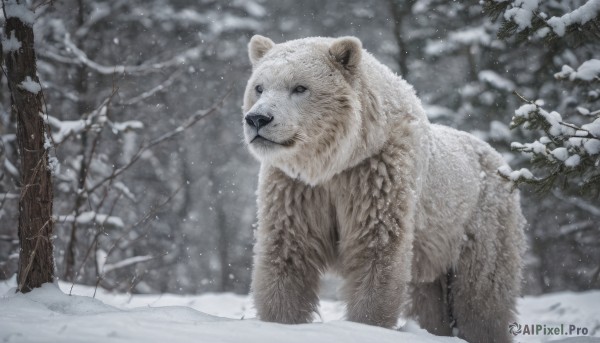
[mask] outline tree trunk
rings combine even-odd
[[[75,269],[78,224],[75,219],[71,225],[71,230],[64,258],[65,271],[63,276],[65,281],[74,281],[77,276]],[[88,108],[86,98],[88,89],[87,78],[88,69],[85,65],[77,66],[76,89],[78,95],[77,106],[78,113],[83,119]],[[88,172],[87,167],[88,159],[86,155],[88,147],[88,133],[86,129],[81,132],[81,142],[80,153],[81,157],[78,181],[78,190],[84,190]],[[87,194],[83,192],[78,191],[75,195],[73,215],[76,219],[80,214],[81,206],[84,204]],[[83,0],[78,0],[78,13],[77,20],[78,28],[83,27],[85,22],[85,13]],[[79,48],[84,49],[81,39],[76,38],[75,43]]]
[[[23,11],[8,11],[8,6],[20,7],[26,5],[13,1],[2,1],[6,16],[5,34],[9,37],[14,36],[20,43],[20,48],[6,51],[5,60],[8,82],[11,94],[11,111],[17,121],[17,139],[21,163],[21,191],[19,203],[19,220],[18,233],[20,244],[20,251],[18,271],[18,291],[27,292],[47,282],[54,282],[54,270],[53,247],[51,239],[53,229],[52,210],[53,200],[51,175],[48,163],[48,151],[45,146],[45,125],[41,115],[43,111],[42,104],[43,99],[41,89],[36,89],[39,84],[36,72],[36,60],[34,45],[33,22],[22,22]],[[10,17],[11,13],[19,13],[18,17]],[[26,79],[30,81],[29,85],[23,84]]]
[[[405,17],[410,16],[412,7],[416,1],[414,0],[389,0],[389,4],[394,21],[394,35],[399,51],[396,59],[398,64],[400,76],[408,81],[409,73],[407,61],[408,61],[408,45],[403,36],[403,24]]]

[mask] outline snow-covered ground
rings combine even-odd
[[[433,336],[422,330],[413,322],[409,322],[399,331],[390,330],[343,321],[343,304],[333,301],[322,301],[319,323],[300,325],[284,325],[257,321],[250,297],[231,294],[207,294],[196,296],[182,296],[169,294],[153,295],[139,295],[115,294],[99,289],[93,299],[94,287],[75,285],[72,290],[70,284],[59,283],[59,287],[49,284],[26,295],[14,293],[15,278],[7,282],[0,282],[0,342],[171,342],[308,342],[312,343],[393,342],[464,342],[456,338]],[[520,324],[537,324],[551,326],[562,324],[588,328],[588,338],[558,336],[515,336],[515,342],[539,342],[551,339],[565,339],[570,342],[600,342],[600,338],[589,338],[589,336],[600,337],[600,291],[581,293],[559,293],[536,297],[526,297],[519,302]]]

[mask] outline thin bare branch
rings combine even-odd
[[[114,241],[111,247],[106,254],[106,260],[117,247],[120,242],[130,233],[141,224],[145,223],[148,219],[153,217],[158,211],[172,200],[179,192],[183,187],[186,183],[182,183],[166,200],[159,204],[150,211],[143,217],[135,223],[128,228],[125,232]],[[101,282],[104,278],[104,273],[97,274],[97,281],[95,287],[94,295],[95,295],[97,288]],[[163,254],[152,257],[153,259],[165,256],[167,254]],[[95,243],[97,247],[97,239],[99,236],[98,232],[95,238]],[[91,245],[86,256],[88,256],[91,249],[93,245]],[[71,287],[71,289],[73,288],[74,282]],[[138,262],[144,262],[143,260]]]
[[[528,103],[533,104],[537,106],[534,102],[526,98],[515,90],[514,89],[512,93],[518,97],[523,101]]]
[[[93,192],[104,184],[110,180],[115,178],[127,170],[136,163],[143,154],[145,152],[151,149],[155,146],[175,137],[179,135],[203,119],[217,112],[222,105],[224,101],[231,92],[231,87],[222,99],[207,110],[199,110],[191,116],[179,126],[173,130],[166,133],[156,138],[141,146],[128,163],[121,167],[115,170],[109,175],[99,181],[94,185],[85,190],[89,193]]]
[[[162,91],[171,86],[176,79],[184,73],[181,70],[177,72],[170,75],[165,81],[149,90],[142,93],[126,101],[120,102],[119,105],[123,105],[130,106],[138,103],[152,96],[161,91]]]

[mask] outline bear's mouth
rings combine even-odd
[[[295,143],[294,137],[287,140],[281,142],[277,142],[264,137],[258,134],[250,141],[250,144],[257,144],[265,146],[276,145],[284,147],[289,147],[293,146]]]

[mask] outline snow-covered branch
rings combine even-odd
[[[108,255],[105,251],[100,249],[96,254],[96,259],[100,270],[102,274],[133,265],[143,262],[150,261],[156,257],[150,255],[136,256],[124,259],[114,263],[107,263]]]
[[[537,178],[528,170],[513,171],[506,167],[499,169],[499,174],[508,179],[517,183],[530,183],[540,185],[542,190],[548,190],[559,177],[577,175],[580,179],[579,184],[584,190],[595,189],[600,189],[600,116],[587,124],[580,126],[563,121],[561,114],[555,111],[548,112],[543,107],[543,101],[532,102],[519,95],[526,103],[516,110],[511,123],[511,128],[522,127],[529,130],[542,130],[545,135],[530,143],[513,142],[510,148],[530,156],[534,165],[540,168],[545,168],[549,171],[546,176]]]
[[[571,81],[575,81],[576,80],[589,82],[596,81],[600,81],[600,59],[591,59],[584,62],[575,70],[571,67],[567,65],[563,66],[561,71],[555,74],[555,78],[560,79],[567,79]]]
[[[118,217],[94,212],[95,211],[87,211],[81,213],[76,217],[72,215],[65,215],[57,216],[54,220],[60,223],[71,223],[75,221],[78,224],[87,224],[94,223],[100,225],[105,225],[116,228],[123,228],[124,224],[122,219]]]
[[[99,106],[79,120],[59,120],[59,119],[47,114],[40,114],[50,127],[54,128],[56,131],[52,133],[52,138],[56,145],[60,144],[73,135],[75,135],[85,131],[103,126],[107,120],[106,113],[107,115],[108,106],[114,93],[109,97],[105,98]]]
[[[188,61],[198,59],[201,53],[201,48],[199,47],[190,48],[165,61],[153,63],[145,63],[137,66],[125,65],[115,65],[109,66],[101,64],[88,58],[87,54],[76,46],[72,41],[69,34],[66,34],[63,41],[67,49],[73,54],[77,61],[100,74],[106,75],[127,73],[128,74],[143,74],[163,71],[163,69],[187,63]]]
[[[523,39],[529,38],[546,39],[561,38],[570,33],[581,35],[585,31],[589,32],[596,39],[600,36],[600,32],[598,28],[600,8],[600,0],[589,0],[579,7],[571,10],[568,2],[554,2],[550,4],[544,1],[534,0],[484,0],[484,10],[494,18],[502,17],[504,23],[497,36],[506,38],[516,33]],[[549,17],[548,12],[557,10],[557,7],[565,11],[562,15]],[[584,27],[591,30],[580,30]]]
[[[596,18],[600,12],[600,0],[588,0],[587,2],[578,8],[559,17],[553,17],[547,20],[547,23],[558,36],[564,36],[567,28],[573,25],[583,25]]]

